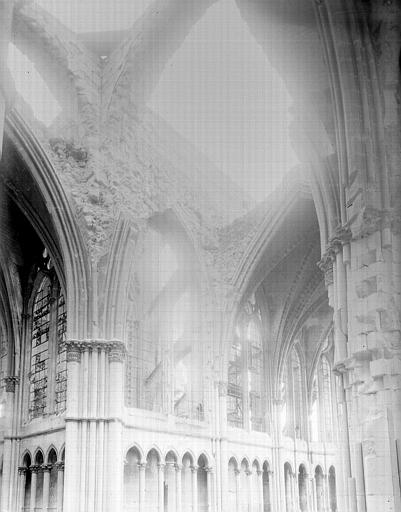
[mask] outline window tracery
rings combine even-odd
[[[29,331],[29,364],[29,381],[28,416],[30,420],[52,413],[61,413],[65,410],[66,402],[67,369],[66,358],[66,348],[65,343],[67,315],[65,300],[56,274],[50,259],[45,250],[42,264],[38,269],[31,302],[31,322]]]
[[[263,431],[265,429],[263,401],[264,397],[263,386],[263,345],[260,324],[260,312],[254,304],[248,312],[249,316],[242,326],[237,326],[233,342],[231,346],[228,361],[227,411],[227,419],[229,424],[236,427],[244,427],[245,423],[249,423],[251,429]]]

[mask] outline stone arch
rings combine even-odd
[[[192,451],[186,450],[181,459],[181,487],[182,493],[181,498],[182,506],[182,510],[191,510],[193,503],[194,481],[194,477],[193,473],[195,470],[195,464],[196,458]]]
[[[198,511],[202,511],[207,512],[208,508],[208,494],[209,490],[208,488],[209,480],[208,482],[209,461],[207,456],[203,453],[198,457],[197,464],[197,489],[198,497],[197,495]]]
[[[120,62],[122,70],[116,78],[108,102],[109,116],[113,117],[117,111],[122,112],[129,108],[142,108],[158,82],[162,71],[170,58],[181,45],[193,26],[216,0],[207,0],[202,2],[190,3],[174,0],[167,4],[161,0],[155,0],[135,23],[126,41],[121,44],[120,51],[122,58]],[[118,101],[119,97],[124,98],[122,103]]]
[[[46,451],[46,455],[45,457],[46,463],[51,464],[57,462],[58,458],[57,450],[54,445],[50,445]]]
[[[43,464],[45,459],[44,456],[42,449],[38,447],[35,451],[33,456],[34,464],[39,465]]]
[[[160,499],[159,492],[161,492],[159,485],[159,473],[165,469],[163,469],[161,451],[154,447],[148,450],[146,458],[145,481],[145,510],[151,510],[154,506],[155,501]]]
[[[237,460],[235,456],[231,456],[228,461],[228,465],[227,469],[228,473],[228,497],[227,501],[229,506],[228,509],[231,510],[237,510],[240,503],[240,497],[238,494],[238,487],[237,480],[239,477],[239,466]]]
[[[67,308],[70,313],[70,318],[67,328],[70,337],[87,336],[91,318],[90,309],[88,305],[88,295],[90,294],[88,258],[81,233],[72,210],[71,205],[52,165],[45,152],[20,116],[14,111],[9,113],[5,129],[5,138],[9,140],[14,147],[18,148],[18,155],[26,170],[25,181],[29,178],[38,191],[42,199],[47,217],[47,225],[39,218],[29,201],[25,201],[19,205],[52,257],[62,288],[66,292]]]
[[[330,512],[337,512],[337,491],[336,472],[335,468],[332,464],[329,469],[328,476],[328,488],[329,494]]]
[[[31,454],[28,449],[24,451],[22,458],[22,466],[24,473],[25,478],[24,481],[25,486],[23,496],[23,505],[25,509],[29,509],[30,505],[30,501],[32,482],[32,474],[30,469],[32,465],[32,460]]]
[[[316,512],[323,512],[325,506],[324,503],[324,473],[321,465],[316,465],[314,475],[316,494]]]
[[[142,455],[137,447],[133,446],[128,451],[125,457],[124,464],[123,483],[124,491],[123,498],[124,510],[134,510],[139,507],[140,495],[140,472],[144,470],[142,467]]]
[[[97,81],[100,87],[100,69],[97,62],[75,34],[69,30],[58,20],[39,5],[31,4],[26,4],[15,9],[13,26],[14,40],[15,45],[32,61],[53,95],[58,101],[64,110],[72,110],[75,118],[80,117],[88,132],[96,129],[100,99],[97,91],[86,77],[89,69],[91,81]],[[76,137],[76,133],[72,135]]]
[[[295,505],[295,501],[293,481],[293,472],[291,464],[288,461],[284,463],[284,478],[285,498],[285,502],[286,512],[290,512],[294,509]]]
[[[181,462],[183,465],[184,461],[184,458],[189,461],[191,465],[193,465],[195,460],[195,457],[192,451],[188,450],[186,450],[182,456],[181,458]]]
[[[129,443],[125,451],[125,455],[124,460],[126,460],[127,456],[131,450],[132,450],[136,451],[139,455],[139,461],[142,462],[143,462],[144,458],[144,454],[143,451],[140,446],[136,443]]]
[[[264,460],[262,467],[262,482],[263,504],[263,512],[271,512],[272,502],[272,475],[271,466],[268,460]]]
[[[299,464],[298,475],[298,480],[299,502],[299,507],[302,512],[307,511],[308,507],[308,486],[307,488],[308,482],[308,476],[305,464]]]
[[[31,454],[29,450],[25,450],[22,455],[21,458],[21,465],[28,468],[31,466],[32,462],[32,458]]]

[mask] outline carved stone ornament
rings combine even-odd
[[[14,394],[16,385],[19,383],[19,377],[13,376],[9,376],[4,378],[6,392],[10,392]]]
[[[26,474],[28,470],[28,468],[23,466],[19,466],[21,467],[18,467],[18,471],[20,475]]]
[[[110,342],[109,355],[109,361],[112,362],[123,362],[125,358],[126,354],[126,348],[123,342],[115,341],[114,342]]]
[[[67,354],[66,355],[67,363],[70,362],[77,362],[79,363],[81,359],[81,350],[79,346],[75,344],[75,340],[67,340],[66,343]]]
[[[109,353],[109,360],[121,362],[124,360],[126,353],[126,349],[124,343],[118,340],[90,339],[84,339],[80,340],[66,340],[67,354],[67,362],[80,362],[82,353],[86,351],[100,351],[102,350]]]

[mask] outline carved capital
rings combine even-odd
[[[44,465],[41,465],[40,469],[42,470],[40,471],[46,472],[50,472],[53,466],[52,464],[43,464]]]
[[[213,467],[205,467],[204,470],[206,473],[210,473],[211,475],[213,472]]]
[[[138,463],[137,466],[140,472],[141,471],[145,471],[147,466],[147,463],[145,462],[141,462],[143,463]]]
[[[157,465],[157,466],[159,470],[159,472],[163,471],[165,467],[165,464],[164,463],[160,463],[158,464]]]
[[[28,468],[24,466],[20,466],[19,468],[18,466],[18,471],[19,475],[24,475],[28,472]]]
[[[234,473],[237,477],[240,473],[240,470],[237,468],[234,469]]]
[[[41,467],[40,465],[33,465],[29,467],[29,468],[32,473],[38,473]]]
[[[350,242],[352,235],[350,228],[347,226],[338,226],[335,231],[335,234],[330,238],[329,243],[329,248],[335,252],[335,253],[341,250],[342,246]]]
[[[196,473],[198,469],[198,467],[196,466],[190,466],[190,470],[191,468],[192,473]]]
[[[6,392],[10,392],[14,394],[16,385],[19,383],[19,377],[13,376],[9,376],[4,378]]]
[[[246,469],[245,472],[246,475],[248,476],[252,475],[252,471],[248,469]]]
[[[259,469],[256,471],[256,472],[258,476],[261,476],[263,473],[263,471]]]
[[[66,343],[66,358],[67,362],[77,362],[79,363],[81,359],[81,348],[78,341],[76,340],[68,340],[64,343]]]
[[[67,354],[67,361],[74,362],[80,362],[82,353],[88,351],[100,351],[102,350],[109,353],[109,357],[110,361],[124,361],[126,350],[124,343],[118,340],[90,339],[83,339],[79,340],[66,340]]]
[[[183,468],[183,466],[177,463],[175,465],[176,472],[181,472]]]
[[[126,348],[124,344],[122,342],[118,341],[112,341],[114,342],[109,342],[109,361],[112,362],[123,362],[126,356]]]
[[[64,462],[60,461],[61,462],[57,462],[56,461],[55,466],[58,471],[64,471]]]
[[[323,255],[321,259],[317,264],[319,268],[323,273],[324,275],[325,283],[326,287],[329,285],[333,283],[333,262],[334,256],[333,252],[330,250]]]

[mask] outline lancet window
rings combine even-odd
[[[242,428],[249,424],[251,429],[263,431],[265,427],[263,401],[264,397],[263,374],[263,347],[260,323],[260,315],[255,306],[251,316],[247,316],[246,320],[237,327],[232,345],[229,352],[228,365],[227,408],[227,421],[233,426]]]
[[[290,437],[302,438],[304,435],[304,384],[303,370],[297,350],[294,346],[290,352],[283,372],[282,389],[282,393],[283,407],[281,419],[282,423],[283,433]]]
[[[321,441],[332,442],[334,435],[333,427],[334,417],[333,413],[332,386],[332,377],[330,365],[326,355],[321,355],[313,380],[311,395],[311,411],[310,416],[312,440],[317,441]]]
[[[28,414],[30,420],[50,413],[61,413],[65,410],[67,373],[65,339],[67,314],[64,296],[51,260],[45,250],[42,264],[38,269],[33,289],[28,316],[29,325],[28,362],[29,391],[28,396]]]

